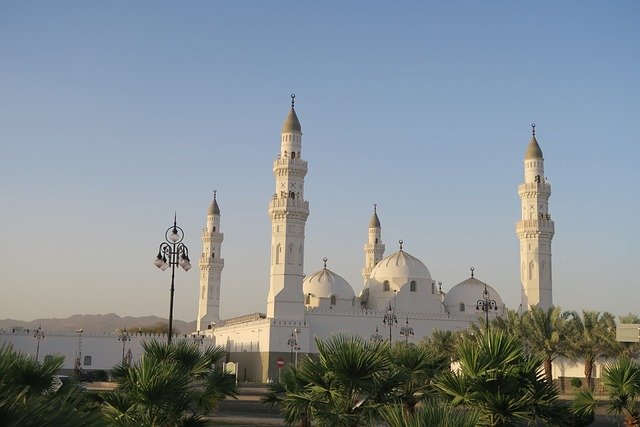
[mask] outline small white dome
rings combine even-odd
[[[303,283],[303,291],[305,295],[311,294],[319,298],[328,298],[332,295],[336,295],[337,299],[345,299],[351,301],[355,296],[353,289],[349,283],[342,277],[326,268],[306,277]]]
[[[382,259],[373,269],[370,277],[378,280],[382,282],[385,279],[397,278],[399,277],[409,279],[420,279],[431,280],[431,274],[425,265],[418,259],[401,250]]]
[[[471,277],[453,287],[444,297],[444,303],[445,307],[449,308],[448,312],[453,312],[466,311],[471,313],[475,312],[478,301],[483,299],[483,294],[485,286],[489,294],[489,299],[495,301],[499,312],[501,313],[503,303],[499,294],[494,288],[475,278]],[[460,310],[461,304],[464,304],[464,309]]]

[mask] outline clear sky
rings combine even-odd
[[[640,167],[640,5],[637,1],[425,2],[321,2],[5,1],[0,2],[0,212],[3,228],[0,256],[0,318],[62,317],[77,313],[168,316],[170,273],[159,271],[152,263],[176,210],[196,267],[176,276],[175,317],[187,320],[196,319],[201,232],[213,191],[217,188],[225,239],[221,313],[224,318],[267,309],[270,227],[266,206],[275,188],[271,167],[279,149],[279,134],[293,91],[303,131],[303,156],[309,163],[305,194],[311,210],[307,225],[305,270],[308,275],[321,268],[326,255],[329,268],[346,278],[358,293],[362,287],[363,246],[373,203],[377,203],[388,255],[404,240],[404,250],[421,259],[446,290],[467,278],[472,265],[478,278],[496,287],[509,307],[517,309],[520,298],[518,242],[514,230],[521,209],[516,186],[523,181],[522,161],[533,121],[546,159],[546,173],[553,188],[549,207],[557,228],[553,244],[554,302],[564,308],[639,313]]]

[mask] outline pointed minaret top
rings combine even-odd
[[[297,116],[294,108],[295,98],[295,94],[291,94],[291,108],[287,117],[283,125],[282,133],[295,131],[297,132],[301,132],[301,126]]]
[[[381,228],[381,224],[379,219],[377,215],[377,204],[374,204],[374,211],[369,223],[369,228]]]
[[[216,197],[217,193],[217,190],[214,190],[214,195],[213,200],[209,207],[208,211],[208,215],[220,215],[220,209],[218,205]]]
[[[543,154],[541,149],[536,139],[535,135],[535,131],[536,123],[531,123],[532,131],[532,135],[524,157],[525,160],[535,158],[543,158]]]

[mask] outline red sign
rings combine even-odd
[[[285,362],[283,358],[279,358],[277,361],[277,367],[279,368],[283,368],[285,364]]]

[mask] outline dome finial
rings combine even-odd
[[[532,137],[536,138],[535,137],[535,130],[536,124],[534,123],[531,124],[532,130]]]
[[[442,293],[442,281],[438,281],[439,291],[439,293]]]
[[[475,277],[474,276],[474,272],[475,268],[474,267],[470,267],[471,273],[471,278]]]
[[[399,240],[399,250],[402,251],[403,249],[403,240],[401,240],[403,239]]]
[[[295,94],[292,93],[291,96],[291,108],[294,109],[295,99]]]
[[[327,267],[327,262],[328,260],[325,256],[323,259],[324,265],[324,269],[328,268]]]

